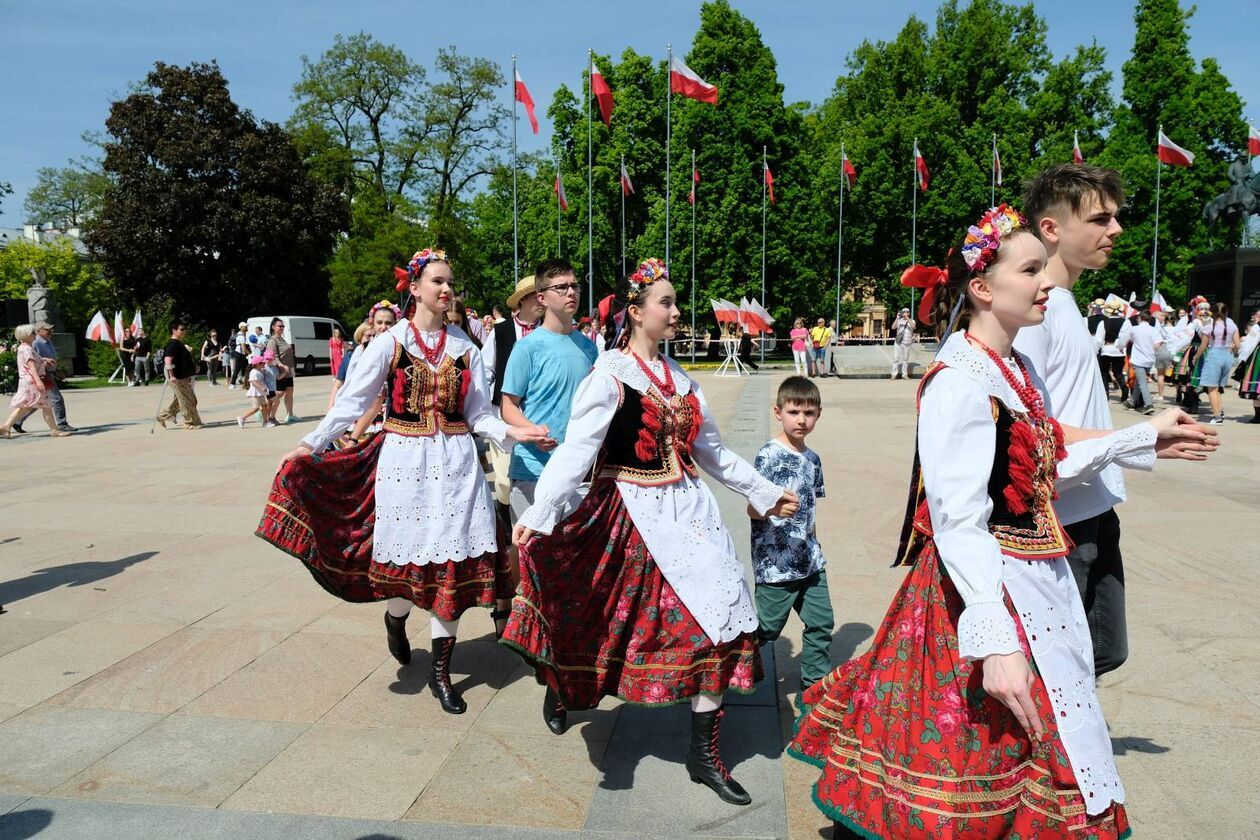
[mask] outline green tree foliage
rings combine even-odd
[[[13,193],[13,189],[10,183],[5,181],[0,181],[0,206],[2,206],[4,198]],[[0,215],[3,215],[3,211],[0,209]]]
[[[76,253],[69,240],[61,238],[48,243],[38,243],[20,240],[8,244],[0,253],[0,299],[26,299],[27,290],[33,283],[32,270],[43,270],[45,284],[52,290],[67,331],[81,335],[95,311],[99,308],[110,311],[119,304],[113,288],[97,263],[85,260]]]
[[[158,63],[136,92],[111,105],[103,169],[112,181],[87,239],[123,298],[140,303],[161,292],[193,319],[222,326],[243,315],[284,310],[319,313],[327,310],[326,267],[336,231],[345,226],[343,204],[333,189],[312,179],[287,132],[273,123],[259,123],[232,101],[226,81],[215,64],[194,64],[186,68]]]
[[[109,181],[96,162],[85,159],[60,168],[48,167],[40,168],[37,173],[37,183],[27,194],[24,209],[28,221],[35,224],[51,223],[60,229],[83,227],[98,210]]]

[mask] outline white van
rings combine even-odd
[[[266,339],[270,334],[270,323],[274,317],[278,317],[284,322],[284,339],[294,346],[297,374],[314,375],[318,368],[328,368],[330,363],[329,350],[329,341],[332,337],[334,327],[340,328],[343,338],[349,339],[344,328],[334,319],[311,316],[254,316],[247,319],[248,334],[254,335],[258,326],[262,328],[264,348]]]

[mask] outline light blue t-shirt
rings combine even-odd
[[[519,398],[522,411],[529,421],[549,427],[551,438],[563,443],[576,389],[591,370],[598,355],[595,345],[577,330],[566,336],[540,326],[514,344],[504,375],[502,392]],[[538,479],[550,455],[532,444],[518,444],[513,448],[508,478],[518,480],[533,481]]]

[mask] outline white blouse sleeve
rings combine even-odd
[[[507,426],[499,417],[491,401],[480,351],[474,346],[469,352],[468,367],[470,374],[470,385],[464,401],[464,415],[470,427],[476,433],[491,440],[501,449],[507,449]]]
[[[373,339],[366,348],[356,350],[344,385],[338,390],[334,404],[315,430],[301,440],[316,452],[320,452],[371,408],[385,382],[396,345],[396,340],[393,335],[387,333]]]
[[[579,385],[574,397],[564,441],[552,453],[536,485],[534,502],[518,520],[519,524],[539,533],[550,534],[574,509],[575,491],[586,478],[596,459],[620,401],[620,390],[614,377],[604,371],[592,371]]]
[[[701,405],[703,420],[702,425],[693,447],[693,456],[698,465],[723,485],[746,498],[759,515],[763,515],[780,500],[783,494],[783,488],[779,487],[762,476],[746,461],[723,444],[716,424],[698,383],[692,380],[691,387]]]
[[[486,334],[480,353],[481,365],[485,382],[489,388],[493,387],[495,376],[494,368],[496,353],[496,329],[491,329]]]
[[[1105,468],[1113,464],[1126,469],[1149,471],[1154,468],[1156,457],[1154,447],[1157,437],[1154,427],[1148,422],[1134,425],[1111,433],[1105,436],[1076,442],[1067,446],[1067,457],[1058,464],[1056,487],[1061,490],[1084,483],[1094,477]]]
[[[959,655],[973,661],[989,655],[1020,651],[1014,620],[1004,604],[1002,578],[1003,560],[998,544],[987,527],[993,507],[987,488],[996,450],[996,426],[989,396],[967,376],[944,368],[928,383],[921,398],[917,440],[923,480],[937,551],[965,605],[958,624]]]

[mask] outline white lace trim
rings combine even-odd
[[[641,393],[645,393],[653,387],[649,379],[632,356],[622,352],[610,350],[599,355],[593,369],[606,372],[626,385]],[[663,377],[663,364],[669,364],[676,391],[680,395],[687,395],[692,389],[692,381],[686,372],[675,362],[664,355],[660,355],[656,362],[646,362],[656,375]]]
[[[1002,601],[975,603],[965,608],[959,619],[957,631],[960,655],[967,660],[983,660],[987,655],[1011,653],[1021,650],[1014,620]]]
[[[1123,468],[1148,471],[1153,470],[1157,457],[1154,448],[1157,438],[1157,433],[1151,423],[1145,422],[1112,433],[1116,439],[1112,447],[1114,455],[1113,463]]]
[[[957,331],[950,335],[936,356],[936,360],[974,380],[989,396],[996,397],[1012,410],[1026,413],[1028,409],[997,368],[990,357],[967,340],[963,331]],[[1044,393],[1044,386],[1028,361],[1024,358],[1024,367],[1028,370],[1031,383]],[[1018,376],[1018,370],[1013,360],[1007,359],[1006,364]]]

